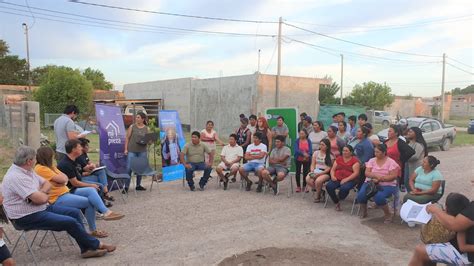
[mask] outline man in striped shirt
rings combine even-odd
[[[3,205],[7,215],[17,229],[24,230],[40,230],[67,231],[77,242],[81,250],[81,256],[85,258],[104,256],[106,253],[115,251],[115,246],[102,243],[95,238],[87,234],[82,221],[79,209],[67,207],[51,205],[47,203],[49,198],[48,193],[51,188],[51,184],[34,173],[36,151],[32,148],[27,146],[21,146],[16,152],[13,164],[8,170],[3,180],[2,187],[2,193],[4,198]]]

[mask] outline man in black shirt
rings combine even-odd
[[[108,190],[108,184],[107,175],[105,169],[102,169],[94,171],[97,167],[97,165],[91,162],[88,156],[89,146],[90,140],[83,138],[79,139],[82,149],[82,154],[76,160],[79,172],[81,175],[81,181],[88,183],[96,184],[100,186],[100,189],[103,194],[104,199],[111,201],[115,201],[113,197],[109,195]]]
[[[446,200],[447,211],[442,210],[433,204],[427,206],[427,212],[432,214],[446,229],[456,232],[456,237],[449,242],[445,243],[430,244],[426,245],[422,244],[417,245],[409,266],[420,265],[427,265],[435,263],[442,263],[450,265],[471,265],[474,261],[474,201],[470,202],[464,195],[457,193],[450,193]]]

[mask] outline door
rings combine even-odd
[[[374,122],[377,123],[381,123],[382,121],[381,117],[381,113],[376,111],[374,113]]]
[[[433,121],[431,122],[432,132],[432,141],[437,143],[441,143],[444,134],[439,123],[435,121]]]
[[[423,133],[423,136],[428,146],[433,146],[433,144],[432,127],[430,122],[424,122],[420,127]]]

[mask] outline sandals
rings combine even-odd
[[[384,224],[389,224],[393,222],[394,215],[392,214],[387,218],[388,217],[384,217]]]
[[[316,203],[321,203],[321,197],[317,198],[315,198],[313,202]]]
[[[340,203],[339,203],[337,204],[336,205],[335,210],[340,212],[341,210],[342,212],[342,209],[340,205]]]
[[[113,201],[111,202],[115,201],[114,197],[110,195],[109,194],[109,193],[105,194],[104,195],[104,199],[108,200],[109,201]]]
[[[108,237],[108,233],[104,231],[99,230],[95,230],[91,232],[90,235],[95,237],[98,238],[103,238]]]

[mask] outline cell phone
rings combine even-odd
[[[313,178],[317,175],[313,172],[308,175],[312,178]]]

